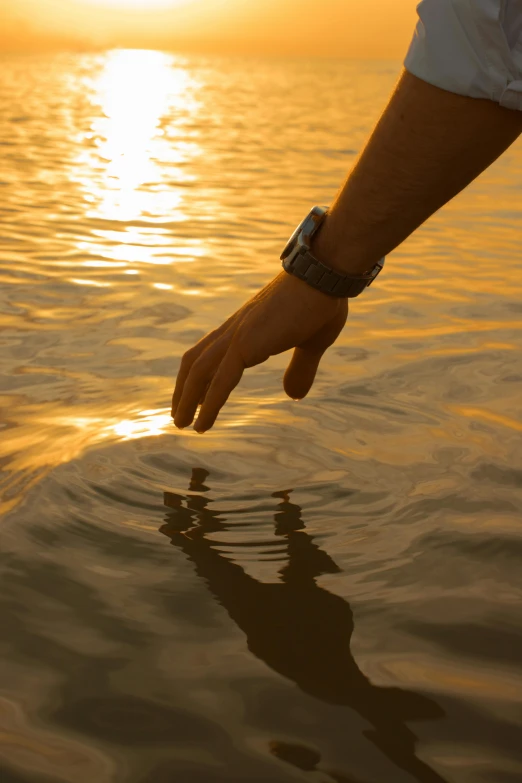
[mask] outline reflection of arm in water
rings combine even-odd
[[[283,499],[275,516],[275,533],[287,539],[287,562],[280,571],[281,583],[262,583],[248,575],[242,567],[218,551],[219,542],[207,539],[206,534],[227,530],[224,520],[208,508],[209,501],[202,496],[188,495],[184,508],[182,496],[165,492],[165,505],[171,509],[161,531],[194,562],[198,575],[203,578],[214,596],[247,636],[249,649],[273,668],[294,680],[299,675],[306,678],[304,664],[313,675],[316,665],[322,665],[329,654],[334,656],[345,672],[351,659],[349,645],[353,627],[353,616],[348,603],[318,586],[315,581],[321,574],[338,572],[339,568],[328,555],[315,544],[311,536],[301,530],[304,526],[298,506],[288,501],[288,493],[273,493]],[[329,701],[338,702],[333,688],[331,693],[314,694]],[[309,692],[314,690],[312,683],[299,682],[300,686]],[[355,666],[359,678],[366,680]]]
[[[205,497],[198,495],[190,495],[186,497],[170,492],[164,492],[164,505],[169,508],[164,525],[159,530],[170,539],[172,543],[184,552],[195,565],[197,574],[206,582],[210,590],[219,603],[225,607],[233,619],[238,622],[229,609],[229,604],[233,604],[235,599],[246,593],[250,594],[259,583],[247,574],[242,568],[220,552],[205,535],[226,530],[224,520],[220,520],[219,515],[207,508],[209,501]],[[186,501],[186,507],[182,504]]]
[[[161,531],[190,558],[216,600],[245,634],[249,650],[276,672],[292,681],[304,692],[329,704],[349,706],[370,723],[371,727],[365,734],[394,764],[407,771],[420,783],[444,783],[442,778],[418,759],[415,754],[416,737],[404,721],[439,718],[443,712],[434,702],[413,692],[400,689],[374,686],[360,670],[351,653],[350,643],[354,625],[349,603],[317,585],[315,580],[320,575],[340,571],[333,560],[314,543],[313,538],[304,531],[300,507],[288,501],[289,492],[273,493],[282,500],[275,516],[275,533],[287,538],[287,563],[280,571],[281,583],[262,583],[246,574],[244,570],[216,548],[216,543],[206,538],[206,534],[227,530],[225,521],[208,508],[209,501],[200,494],[187,495],[185,508],[183,496],[166,492],[164,501],[169,510]],[[206,491],[203,481],[207,471],[194,470],[190,488],[193,492]]]

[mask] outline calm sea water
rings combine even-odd
[[[279,272],[280,249],[310,206],[331,203],[398,78],[401,63],[182,57],[157,52],[120,50],[97,54],[2,58],[0,65],[1,223],[0,278],[0,411],[1,563],[0,776],[3,783],[215,783],[226,780],[247,783],[512,783],[522,780],[522,359],[522,145],[518,144],[392,255],[377,284],[352,303],[347,328],[325,359],[310,397],[298,403],[284,397],[281,382],[288,355],[246,373],[211,432],[176,431],[168,416],[170,397],[181,354]]]

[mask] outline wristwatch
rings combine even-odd
[[[373,282],[385,264],[385,257],[376,263],[374,267],[362,275],[354,276],[340,274],[319,261],[310,251],[310,240],[322,224],[329,207],[314,206],[310,212],[296,229],[290,238],[281,256],[282,265],[286,272],[294,275],[318,290],[335,297],[356,297]]]

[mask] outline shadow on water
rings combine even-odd
[[[315,580],[319,575],[341,571],[330,557],[316,545],[312,536],[305,532],[300,507],[289,501],[290,490],[273,493],[273,497],[282,499],[274,519],[276,535],[284,537],[287,543],[287,563],[280,571],[280,583],[261,583],[217,550],[215,537],[210,541],[207,535],[226,531],[226,520],[208,507],[212,501],[203,495],[210,489],[204,483],[210,474],[205,469],[193,468],[188,497],[168,491],[164,493],[164,504],[169,509],[161,531],[195,563],[196,573],[205,581],[213,596],[247,637],[248,649],[273,670],[293,682],[304,692],[331,705],[350,707],[373,727],[363,733],[394,765],[410,774],[418,783],[445,783],[444,779],[415,755],[417,736],[406,725],[407,721],[431,720],[444,717],[444,711],[431,699],[400,688],[375,686],[361,671],[349,649],[354,626],[353,614],[349,603],[319,586]],[[315,751],[274,740],[269,748],[274,755],[301,769],[316,770],[321,758]],[[359,783],[332,771],[329,776],[338,783]]]

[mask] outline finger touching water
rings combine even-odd
[[[234,388],[239,384],[245,368],[241,355],[233,344],[229,349],[217,370],[209,387],[194,427],[201,434],[212,427],[218,415]]]
[[[183,428],[192,425],[197,409],[202,406],[194,428],[201,433],[211,428],[231,393],[240,381],[245,369],[262,363],[272,356],[294,348],[294,354],[284,378],[284,391],[293,399],[300,399],[308,393],[314,381],[320,361],[326,350],[337,338],[345,324],[348,311],[347,301],[322,294],[296,278],[282,272],[248,301],[219,328],[210,333],[184,354],[177,377],[172,402],[172,414],[176,427]]]
[[[174,423],[179,428],[184,428],[192,423],[198,406],[205,395],[220,364],[228,349],[229,341],[225,335],[209,342],[208,346],[198,351],[192,349],[183,357],[174,393],[173,406]]]

